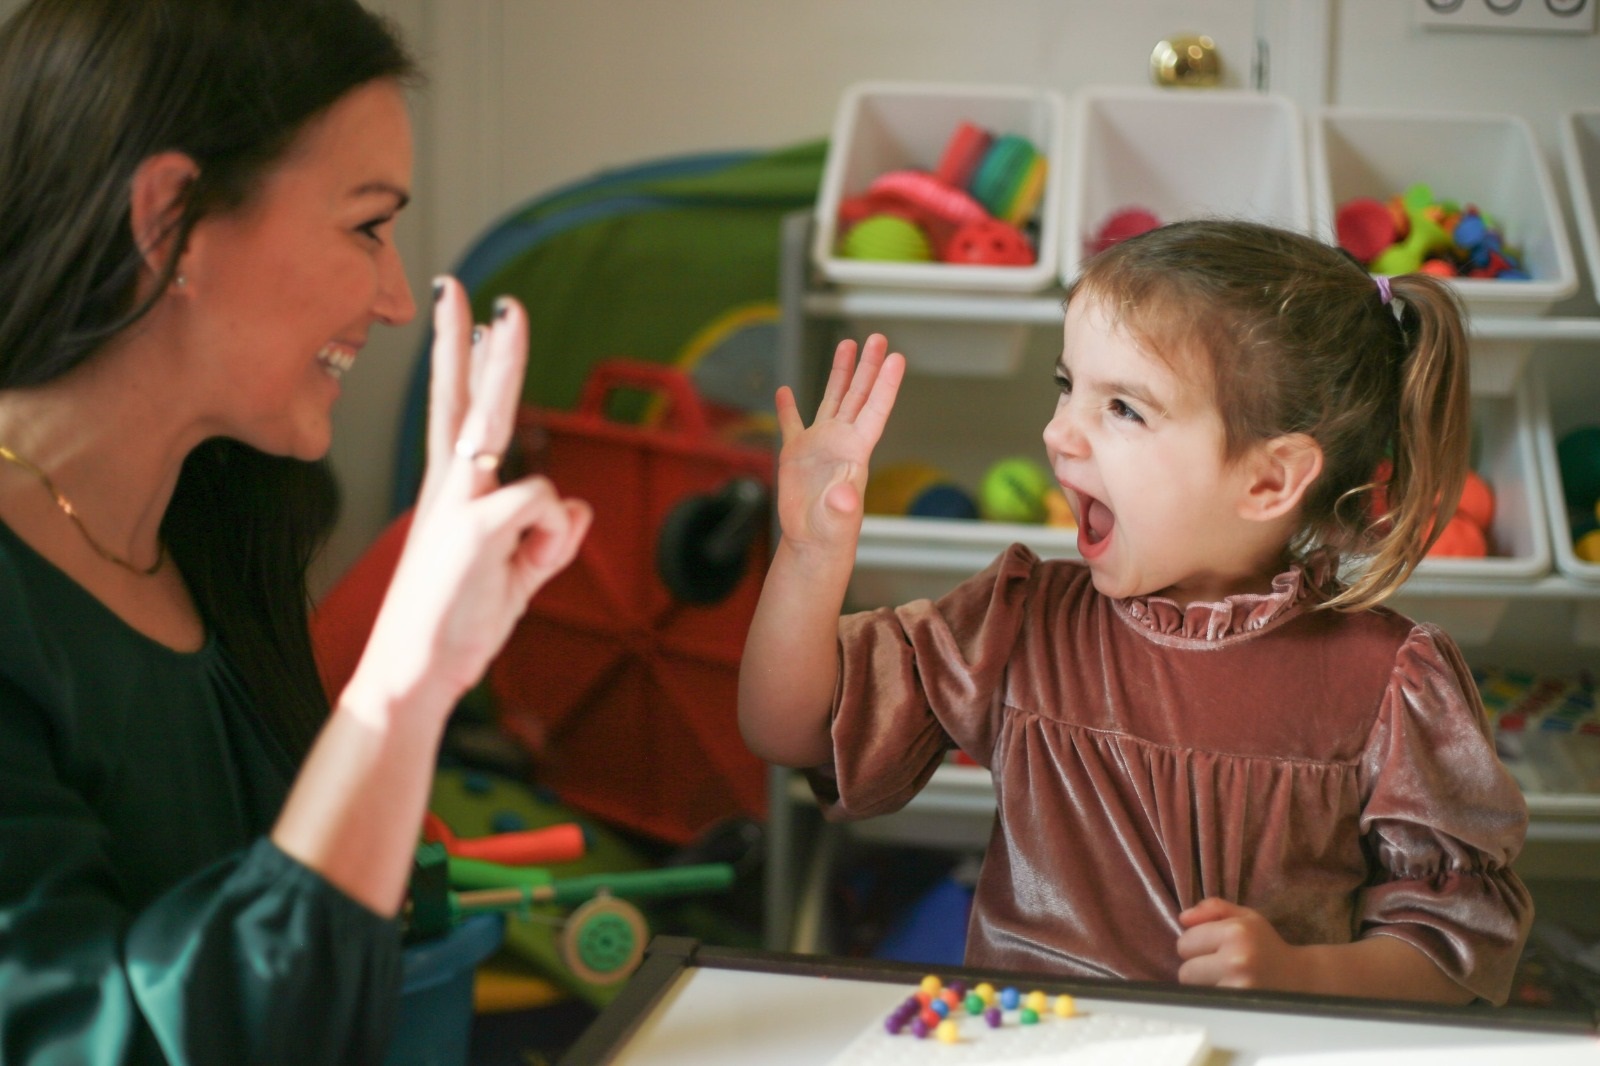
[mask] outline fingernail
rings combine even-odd
[[[445,284],[443,280],[437,278],[433,280],[432,290],[434,303],[437,303],[442,297],[445,290]]]
[[[494,318],[498,320],[503,318],[509,313],[511,306],[510,300],[505,297],[498,297],[494,303]]]

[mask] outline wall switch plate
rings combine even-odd
[[[1600,0],[1413,0],[1417,24],[1425,29],[1458,29],[1462,30],[1586,34],[1594,33],[1596,28],[1596,10],[1600,5]]]

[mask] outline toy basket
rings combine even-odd
[[[536,780],[554,790],[563,802],[632,831],[681,845],[718,820],[737,815],[765,817],[766,766],[745,748],[736,723],[737,667],[769,554],[772,449],[735,443],[717,434],[685,372],[661,365],[614,359],[596,363],[573,412],[526,407],[519,413],[514,447],[520,461],[549,476],[563,494],[587,500],[594,509],[594,523],[574,563],[537,594],[488,672],[489,687],[503,728],[536,757]],[[661,414],[655,425],[624,424],[608,416],[608,406],[629,392],[649,394]]]

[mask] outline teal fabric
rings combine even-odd
[[[277,849],[266,835],[287,793],[294,767],[260,723],[225,652],[213,641],[194,654],[177,653],[138,634],[0,523],[0,1063],[344,1063],[381,1061],[397,1002],[401,958],[398,924],[374,914]]]

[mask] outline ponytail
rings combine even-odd
[[[1366,564],[1356,579],[1324,605],[1351,611],[1373,607],[1396,590],[1410,576],[1456,510],[1465,481],[1471,442],[1471,420],[1468,345],[1460,303],[1448,284],[1429,275],[1413,274],[1390,278],[1390,288],[1399,311],[1399,327],[1406,346],[1400,371],[1397,419],[1390,456],[1391,473],[1386,484],[1377,487],[1387,499],[1386,512],[1371,523]]]

